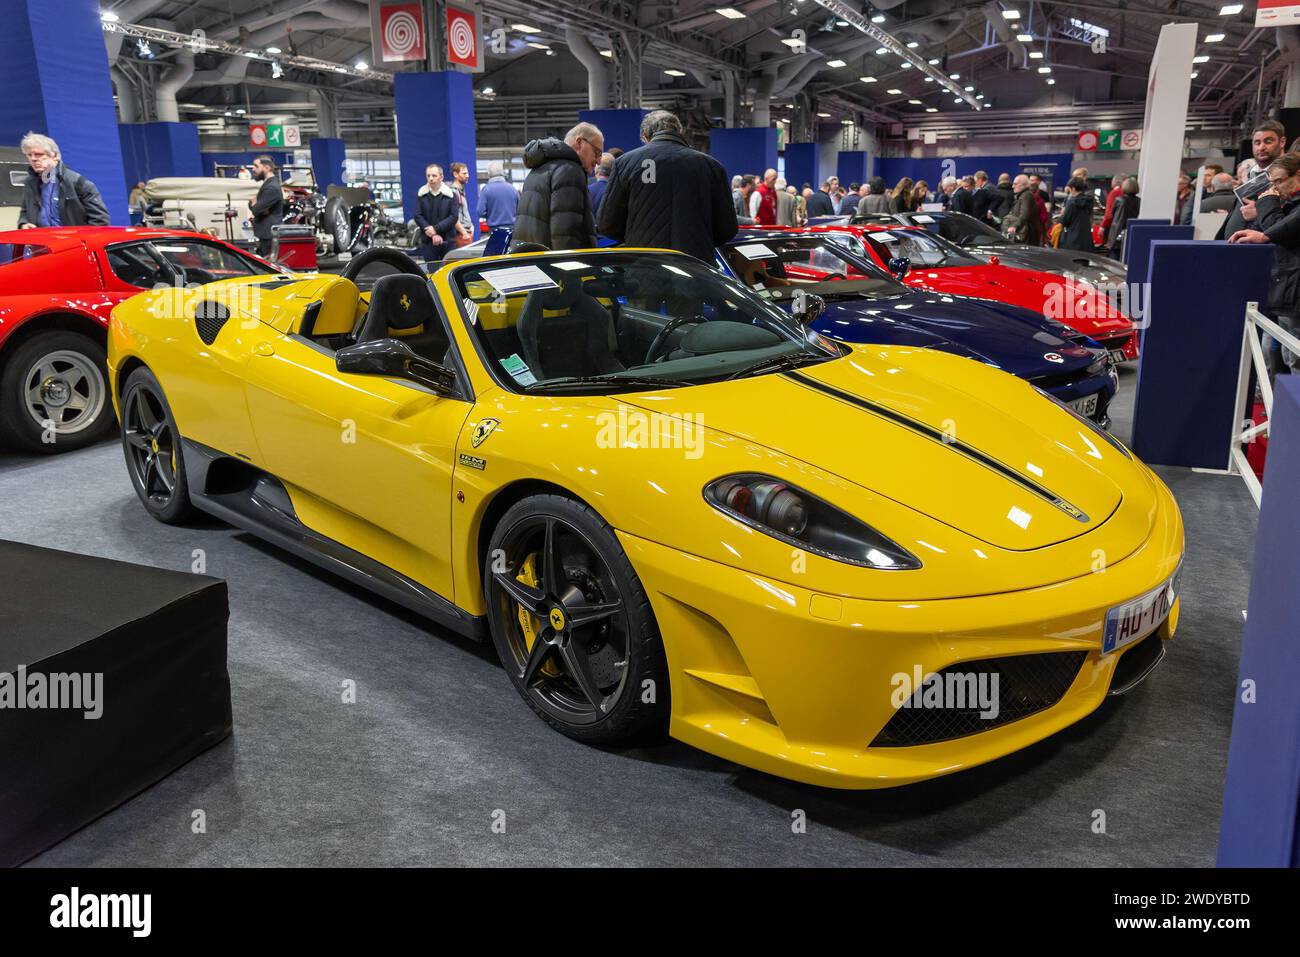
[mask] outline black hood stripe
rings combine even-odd
[[[1089,517],[1083,511],[1046,488],[995,458],[930,426],[873,401],[835,387],[796,371],[781,374],[786,378],[881,417],[938,443],[986,467],[1027,490],[1081,523],[1089,523]]]

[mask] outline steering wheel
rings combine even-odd
[[[371,247],[352,258],[341,275],[346,279],[356,282],[359,275],[370,265],[380,263],[390,266],[399,273],[414,275],[423,278],[427,275],[416,260],[403,251],[390,247]]]
[[[703,315],[698,315],[691,317],[677,317],[668,322],[656,336],[649,347],[642,364],[650,364],[659,360],[661,352],[666,344],[668,339],[672,332],[684,325],[702,323],[708,321]]]

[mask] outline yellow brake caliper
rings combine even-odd
[[[527,650],[531,652],[542,623],[522,605],[517,603],[519,622],[524,635]],[[517,581],[534,588],[538,587],[539,580],[536,569],[537,553],[532,553],[522,563]],[[562,674],[553,661],[547,661],[540,670],[542,674],[550,678],[559,678]]]

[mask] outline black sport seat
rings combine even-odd
[[[443,364],[451,346],[438,312],[428,279],[407,274],[393,274],[380,277],[372,288],[368,312],[356,342],[363,342],[386,338],[398,338],[424,358]]]
[[[563,287],[529,292],[518,320],[517,329],[526,363],[539,379],[597,375],[622,371],[626,368],[616,355],[617,339],[613,318],[608,310],[584,291],[580,281],[571,278]],[[564,312],[558,316],[544,316],[545,311]]]

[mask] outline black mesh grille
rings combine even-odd
[[[871,747],[901,747],[932,743],[971,735],[1010,723],[1050,707],[1065,694],[1082,666],[1086,651],[1035,654],[964,662],[936,672],[948,686],[948,675],[958,677],[975,676],[976,683],[982,680],[991,690],[990,675],[998,675],[997,717],[983,718],[978,701],[967,701],[964,707],[921,707],[924,686],[914,694],[907,707],[900,708],[872,743]]]
[[[207,345],[211,345],[230,316],[229,310],[222,304],[209,301],[202,301],[196,306],[195,315],[195,321],[196,329],[201,340]]]

